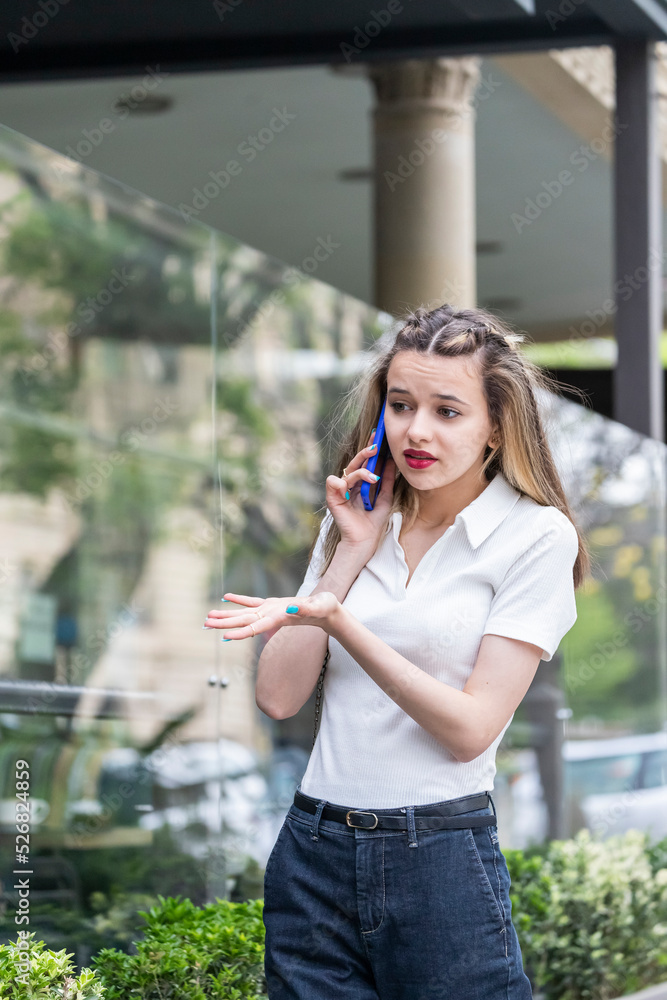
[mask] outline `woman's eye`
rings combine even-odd
[[[394,408],[408,405],[399,401],[395,402],[390,404],[390,408],[394,409],[395,412],[405,412],[402,410],[397,410]],[[439,411],[441,413],[445,411],[449,414],[458,415],[458,411],[448,407],[441,407]]]

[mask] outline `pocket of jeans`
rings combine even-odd
[[[493,907],[499,923],[499,930],[506,934],[506,911],[501,876],[501,870],[497,834],[491,827],[474,827],[466,829],[467,843],[475,866],[490,902],[493,899]]]
[[[273,863],[279,848],[281,840],[287,828],[287,816],[282,825],[272,849],[266,862],[264,873],[264,880],[265,882]]]

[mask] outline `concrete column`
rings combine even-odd
[[[366,72],[376,88],[377,104],[374,110],[374,154],[375,188],[374,217],[375,253],[374,294],[376,307],[395,315],[420,305],[432,308],[446,301],[463,308],[476,305],[476,235],[473,95],[480,77],[479,56],[460,58],[442,58],[365,64]]]

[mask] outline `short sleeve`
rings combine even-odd
[[[555,517],[546,531],[513,562],[493,598],[483,634],[491,633],[532,643],[543,650],[542,660],[551,660],[563,637],[573,626],[577,618],[573,572],[579,545],[578,534],[572,522],[561,512],[554,509]]]
[[[324,540],[329,527],[333,520],[333,514],[327,509],[321,525],[311,560],[308,566],[304,579],[295,596],[309,596],[317,584],[322,574],[323,559],[324,551]]]

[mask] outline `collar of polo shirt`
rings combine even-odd
[[[488,537],[510,512],[522,494],[513,487],[499,470],[494,477],[478,497],[457,514],[454,523],[463,522],[471,546],[475,549]],[[402,512],[394,512],[392,519],[394,538],[398,541],[402,520]]]

